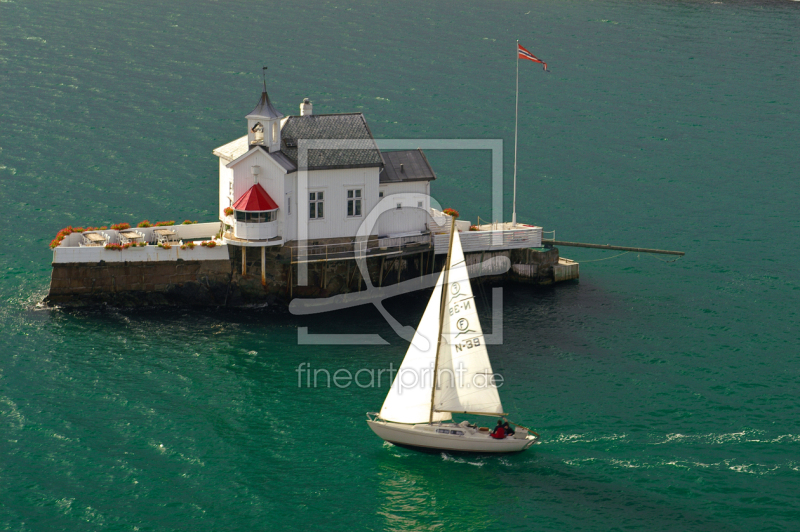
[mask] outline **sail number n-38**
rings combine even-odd
[[[480,336],[472,339],[462,341],[454,344],[456,352],[460,352],[464,349],[471,349],[480,346]]]
[[[464,301],[458,302],[449,307],[449,312],[450,316],[452,316],[468,310],[472,309],[472,300],[466,300]]]

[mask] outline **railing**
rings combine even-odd
[[[541,247],[542,239],[542,232],[540,227],[527,227],[510,230],[490,230],[462,232],[459,235],[464,252],[491,251],[535,247]],[[449,233],[435,234],[433,238],[436,254],[446,253],[449,243]]]
[[[431,245],[429,236],[421,241],[419,236],[415,241],[402,242],[396,245],[388,246],[382,246],[374,238],[370,240],[330,244],[323,244],[303,246],[290,246],[292,263],[315,262],[322,262],[332,260],[345,260],[357,257],[371,257],[402,253],[415,248],[421,251],[429,250]]]
[[[181,240],[187,241],[192,240],[209,239],[218,233],[219,226],[219,222],[204,223],[156,227],[154,226],[148,228],[136,227],[123,230],[121,231],[134,231],[142,235],[144,241],[155,244],[157,239],[153,232],[157,229],[170,229],[176,232],[176,241]],[[73,233],[68,235],[57,249],[70,248],[72,247],[79,248],[83,233]],[[119,234],[120,230],[109,229],[93,231],[108,236],[108,243],[121,243]]]
[[[427,251],[434,245],[436,254],[446,253],[449,243],[449,231],[437,234],[422,235],[393,239],[385,239],[328,244],[319,244],[304,246],[290,245],[292,263],[315,262],[351,259],[355,257],[372,257],[414,251]],[[463,231],[459,233],[464,253],[525,248],[542,246],[542,228],[529,226],[511,230]],[[397,240],[389,245],[380,245]]]

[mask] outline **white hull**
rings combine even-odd
[[[513,436],[501,439],[492,438],[489,433],[452,423],[418,424],[412,425],[393,423],[378,418],[366,420],[370,427],[377,435],[386,441],[398,445],[434,450],[485,453],[509,453],[523,451],[536,442],[539,438],[522,431]]]

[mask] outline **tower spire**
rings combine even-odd
[[[268,68],[267,66],[263,66],[262,68],[263,84],[263,92],[266,93],[266,71]]]

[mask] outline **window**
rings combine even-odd
[[[287,215],[291,215],[291,197],[288,197],[286,201],[287,206],[286,204]]]
[[[320,219],[324,218],[324,199],[323,192],[309,192],[309,219]]]
[[[253,221],[250,223],[259,223],[272,222],[277,219],[277,211],[270,211],[266,212],[252,213],[251,215]]]
[[[353,190],[347,190],[347,216],[362,216],[362,190],[358,189]]]
[[[254,223],[262,223],[275,221],[277,218],[277,211],[259,212],[252,212],[236,211],[235,215],[237,222]]]
[[[234,193],[234,184],[232,179],[229,183],[229,196],[232,197]]]
[[[402,203],[397,203],[396,206],[397,209],[401,209],[402,207]]]
[[[273,123],[272,132],[272,143],[277,143],[279,139],[279,133],[280,131],[278,122],[277,121]]]
[[[418,201],[417,203],[417,207],[419,208],[423,208],[423,203],[422,201]]]
[[[383,198],[384,196],[384,191],[379,191],[379,198]]]

